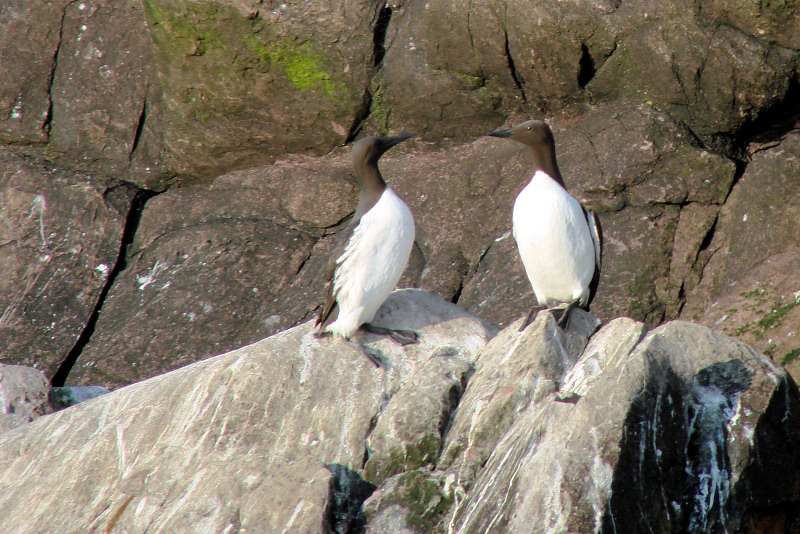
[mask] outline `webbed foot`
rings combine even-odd
[[[388,336],[401,346],[404,346],[419,342],[419,337],[418,333],[412,330],[392,329],[375,326],[367,323],[361,326],[366,331],[375,334]]]

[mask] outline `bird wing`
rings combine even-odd
[[[348,243],[353,234],[356,225],[351,224],[346,231],[338,236],[336,245],[327,264],[324,274],[324,278],[326,283],[326,296],[316,322],[317,331],[321,332],[330,324],[335,321],[338,316],[339,307],[337,301],[337,296],[334,281],[338,260],[344,253]]]
[[[587,310],[593,299],[597,291],[599,283],[601,269],[603,246],[603,235],[600,221],[596,213],[592,210],[587,210],[582,207],[583,209],[594,247],[595,257],[595,269],[589,285],[590,293],[586,308]]]

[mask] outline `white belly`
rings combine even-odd
[[[537,171],[528,185],[520,193],[515,201],[513,213],[513,227],[521,258],[539,304],[549,306],[578,300],[584,305],[589,297],[589,285],[595,269],[595,251],[589,228],[580,204],[544,172]]]
[[[377,311],[395,287],[408,262],[415,235],[413,216],[407,206],[388,186],[376,205],[363,215],[350,240],[343,255],[337,259],[337,266],[334,277],[334,290],[337,296],[339,311],[337,319],[327,327],[327,331],[349,337],[363,324],[371,321]]]

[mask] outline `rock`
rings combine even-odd
[[[414,1],[400,4],[397,9],[388,10],[391,15],[386,32],[384,57],[370,87],[371,105],[365,126],[372,131],[413,131],[426,141],[439,144],[443,137],[463,139],[482,135],[491,130],[490,125],[501,125],[505,115],[502,110],[504,93],[517,92],[511,79],[506,87],[476,72],[462,73],[463,68],[437,64],[432,58],[439,48],[454,39],[453,33],[466,29],[466,14],[454,7]],[[449,29],[430,35],[437,21],[447,20]],[[467,47],[461,46],[447,50],[463,52]],[[446,14],[438,11],[444,7]],[[459,33],[459,37],[470,38]]]
[[[778,2],[764,3],[755,1],[737,2],[732,2],[728,0],[713,0],[701,8],[701,15],[712,17],[740,30],[756,39],[777,44],[786,48],[796,50],[800,49],[800,22],[795,15],[792,4],[788,2]]]
[[[118,387],[260,339],[309,318],[324,297],[320,280],[335,238],[357,203],[347,149],[324,157],[292,157],[271,166],[238,171],[219,177],[214,184],[176,189],[150,199],[144,210],[127,266],[109,293],[93,337],[79,359],[69,383]],[[612,106],[601,106],[574,124],[556,123],[554,129],[564,174],[571,191],[601,213],[606,245],[600,289],[591,309],[603,318],[626,314],[653,325],[678,313],[685,295],[679,289],[696,285],[708,258],[701,230],[709,231],[719,203],[724,202],[736,170],[731,162],[687,144],[685,129],[648,105],[622,111]],[[431,154],[414,145],[382,160],[382,173],[414,212],[417,230],[415,250],[401,285],[427,289],[502,327],[528,312],[535,301],[510,231],[513,201],[530,176],[530,159],[523,147],[486,138]],[[623,158],[613,157],[621,146],[637,146]],[[698,257],[690,269],[682,269],[684,257]],[[676,230],[687,237],[675,243]]]
[[[490,342],[482,352],[453,422],[447,433],[442,453],[437,465],[441,469],[451,468],[456,474],[460,485],[468,485],[496,447],[497,442],[520,414],[526,411],[529,405],[538,403],[558,390],[566,373],[578,360],[588,340],[599,324],[598,319],[577,308],[570,317],[570,329],[565,332],[556,326],[556,321],[551,313],[539,313],[533,323],[522,332],[518,331],[522,320],[512,323]]]
[[[60,25],[65,2],[41,4],[35,4],[21,0],[9,0],[0,9],[0,21],[4,28],[0,40],[0,55],[3,59],[0,69],[0,140],[4,144],[43,144],[47,142],[49,130],[48,123],[52,119],[50,109],[50,93],[53,64],[61,40]]]
[[[797,326],[800,316],[798,302],[800,287],[794,274],[800,236],[799,209],[800,196],[791,177],[800,172],[800,135],[790,132],[778,145],[755,153],[708,234],[705,249],[707,265],[701,272],[702,276],[695,285],[686,287],[686,304],[681,312],[681,316],[721,330],[742,340],[771,356],[776,363],[788,366],[795,377],[800,376],[800,369],[797,365],[800,343]]]
[[[55,410],[60,410],[100,396],[110,392],[107,389],[99,386],[85,386],[81,387],[52,387],[48,393],[48,404]]]
[[[791,91],[789,80],[785,73],[794,69],[798,59],[798,53],[747,35],[721,21],[711,19],[714,10],[693,10],[690,2],[677,1],[668,3],[658,2],[621,5],[603,26],[613,27],[614,46],[585,87],[593,101],[607,101],[626,98],[652,102],[683,122],[705,143],[719,147],[729,142],[721,132],[737,132],[762,114],[780,103]],[[746,100],[738,97],[743,94],[754,95]]]
[[[0,269],[4,274],[0,284],[0,296],[5,306],[0,318],[0,358],[3,362],[36,367],[52,378],[74,346],[90,319],[115,266],[122,244],[123,229],[137,189],[123,182],[79,173],[71,169],[26,158],[7,150],[0,150]]]
[[[450,423],[454,411],[463,393],[468,374],[473,370],[471,362],[463,357],[457,347],[443,346],[433,353],[430,358],[392,397],[380,414],[374,429],[370,433],[367,442],[368,458],[364,465],[366,480],[378,485],[391,475],[435,464],[442,448],[443,436]]]
[[[104,304],[93,338],[84,349],[68,379],[68,385],[100,385],[113,389],[261,339],[308,318],[324,297],[324,287],[319,281],[334,241],[323,237],[325,225],[337,225],[355,206],[354,187],[334,173],[330,175],[295,167],[293,174],[278,166],[269,175],[261,168],[221,178],[215,185],[180,188],[152,198],[143,210],[137,234],[128,254],[127,268],[120,273]],[[311,206],[321,188],[336,195],[319,210]],[[311,191],[292,186],[305,181]]]
[[[121,529],[126,531],[221,532],[227,528],[275,532],[319,532],[333,500],[342,504],[339,509],[352,510],[349,497],[331,491],[331,480],[335,477],[334,488],[364,487],[346,470],[361,473],[367,435],[385,400],[400,391],[414,377],[442,346],[453,346],[458,352],[451,357],[472,361],[493,332],[493,327],[432,295],[415,289],[393,293],[375,320],[378,325],[418,330],[421,341],[404,349],[384,337],[368,334],[363,342],[382,353],[389,368],[377,370],[359,350],[331,338],[315,339],[309,322],[246,347],[113,392],[83,404],[56,413],[0,437],[0,483],[6,489],[0,497],[0,531],[33,532],[50,531],[56,516],[61,529],[81,531]],[[341,518],[327,518],[328,528],[341,523]],[[35,498],[42,506],[19,506]]]
[[[256,1],[207,3],[179,0],[150,0],[145,3],[145,12],[167,113],[165,119],[168,144],[177,172],[204,177],[215,176],[225,171],[267,163],[284,153],[322,153],[344,143],[360,109],[373,65],[373,27],[379,18],[377,4],[360,0],[334,4],[323,2],[266,5]]]
[[[571,390],[584,392],[572,402],[561,402],[553,395],[521,412],[502,437],[476,479],[456,501],[448,523],[452,532],[522,531],[529,532],[594,532],[610,530],[637,532],[651,528],[696,532],[739,531],[747,521],[754,532],[775,519],[788,525],[797,520],[797,494],[783,489],[797,481],[800,453],[794,445],[800,394],[789,376],[749,347],[706,328],[673,321],[651,332],[631,350],[642,326],[613,322],[596,334],[610,343],[599,354],[597,344],[585,352],[575,369],[583,369],[566,380]],[[782,473],[774,486],[754,482],[778,472]],[[773,431],[784,437],[772,440],[764,437]]]
[[[368,334],[356,342],[380,352],[387,366],[377,370],[356,347],[334,339],[314,337],[310,321],[251,345],[121,389],[0,435],[0,530],[49,531],[56,516],[61,529],[192,532],[243,530],[397,533],[454,532],[638,532],[654,526],[666,532],[763,531],[770,524],[787,525],[786,532],[797,532],[800,473],[800,392],[790,376],[748,346],[701,326],[674,320],[646,334],[644,323],[618,318],[596,332],[597,318],[576,309],[567,332],[557,328],[552,314],[543,313],[521,333],[516,322],[492,339],[493,327],[423,290],[393,292],[374,322],[381,326],[418,330],[421,342],[403,348],[385,337]],[[34,499],[43,506],[19,506]]]
[[[0,139],[7,143],[25,145],[24,150],[96,171],[116,174],[144,187],[163,189],[168,183],[170,168],[161,140],[163,134],[158,121],[162,111],[154,66],[141,3],[137,1],[113,2],[92,0],[79,3],[63,2],[34,5],[24,2],[6,2],[1,17],[7,30],[0,45],[0,66],[0,101]]]
[[[364,502],[364,513],[367,520],[366,534],[413,534],[421,532],[432,532],[453,503],[453,499],[448,493],[447,479],[442,475],[422,469],[405,472],[390,478]]]
[[[6,430],[31,421],[35,418],[46,414],[50,411],[47,401],[48,392],[50,385],[45,375],[40,371],[26,366],[0,364],[0,414],[2,430]]]

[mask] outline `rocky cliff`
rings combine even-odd
[[[800,532],[800,393],[790,375],[747,345],[701,326],[675,320],[649,332],[643,323],[622,317],[603,325],[593,316],[577,310],[567,332],[557,328],[552,315],[544,313],[521,332],[519,320],[501,330],[420,289],[394,292],[376,318],[376,324],[419,331],[421,343],[403,348],[380,336],[368,335],[362,342],[383,355],[387,368],[376,369],[358,349],[331,339],[316,339],[308,322],[242,348],[118,390],[0,434],[0,531],[22,534],[52,532],[298,533],[675,532]]]
[[[0,394],[1,531],[93,531],[216,530],[422,532],[526,531],[531,520],[551,531],[797,532],[797,390],[789,375],[800,376],[800,286],[797,281],[800,233],[800,19],[796,0],[479,1],[66,0],[39,2],[5,0],[0,6]],[[387,372],[371,369],[356,352],[310,340],[308,322],[324,297],[320,277],[334,242],[356,207],[348,146],[362,134],[416,132],[418,137],[381,160],[383,173],[416,215],[417,238],[400,286],[420,289],[392,297],[387,317],[423,330],[423,344],[405,351],[368,337],[394,364]],[[534,302],[510,233],[511,205],[531,173],[525,150],[482,135],[529,118],[545,118],[553,128],[562,173],[571,192],[599,214],[607,237],[602,276],[592,311],[562,334],[544,314],[520,335],[515,324]],[[39,417],[103,389],[47,391],[51,385],[119,389],[75,408]]]
[[[532,117],[547,119],[553,126],[562,172],[571,191],[599,213],[608,239],[603,274],[593,312],[605,320],[627,315],[652,327],[675,317],[711,326],[748,342],[793,372],[799,372],[797,257],[798,201],[800,28],[794,1],[539,2],[534,5],[498,1],[311,2],[159,0],[28,2],[12,0],[0,5],[0,263],[3,267],[0,362],[37,366],[58,384],[96,384],[114,388],[250,343],[309,319],[322,298],[318,277],[336,234],[354,209],[355,195],[347,155],[349,142],[366,133],[415,131],[419,139],[384,160],[384,175],[413,208],[418,239],[402,285],[426,289],[502,327],[533,304],[509,231],[511,204],[528,177],[528,158],[521,148],[480,137],[497,127]]]

